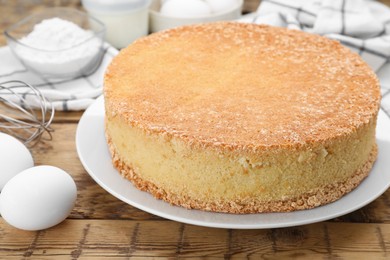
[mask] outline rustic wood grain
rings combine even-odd
[[[55,116],[53,122],[66,123],[78,123],[84,111],[73,111],[67,112],[59,111],[55,111]],[[0,113],[7,115],[13,118],[21,119],[20,113],[19,113],[14,109],[7,106],[2,103],[0,103]],[[37,111],[38,118],[40,119],[42,118],[40,115],[40,111]],[[49,117],[49,113],[45,116]]]
[[[71,175],[75,181],[78,189],[78,197],[75,208],[70,217],[75,218],[103,218],[146,219],[158,219],[158,217],[134,208],[117,199],[108,193],[99,186],[95,182],[85,171],[78,157],[76,149],[75,140],[77,125],[76,123],[55,123],[51,125],[54,130],[52,141],[44,141],[37,144],[32,150],[34,161],[36,165],[52,165],[63,169]]]
[[[390,259],[390,194],[389,190],[373,202],[359,210],[335,219],[315,224],[288,228],[256,230],[238,230],[210,228],[184,224],[160,218],[135,208],[115,198],[94,182],[84,169],[77,155],[75,143],[75,132],[82,112],[57,112],[53,125],[54,131],[52,141],[44,141],[31,149],[36,165],[48,164],[63,168],[73,177],[78,188],[78,197],[75,206],[67,220],[50,229],[34,232],[22,231],[8,225],[0,217],[0,259],[100,259],[104,258],[137,259],[153,258],[176,259],[180,258],[243,259]],[[48,6],[68,6],[81,9],[80,0],[36,0],[32,1],[16,0],[0,0],[0,30],[31,13]],[[260,0],[245,0],[244,12],[255,11]],[[5,44],[5,38],[0,35],[0,46]],[[383,0],[386,4],[390,5],[390,0]]]
[[[77,125],[76,123],[55,123],[51,125],[54,130],[53,140],[41,142],[32,149],[33,157],[36,165],[40,165],[44,164],[56,166],[68,171],[76,182],[78,189],[78,197],[76,206],[69,217],[73,218],[114,219],[160,219],[159,217],[152,215],[128,205],[112,196],[99,186],[95,182],[85,171],[78,157],[76,149],[75,140]],[[372,222],[379,223],[390,223],[390,189],[380,197],[369,205],[342,217],[332,220],[339,222],[345,222],[368,223]]]
[[[243,10],[242,8],[243,13],[247,13],[255,11],[258,7],[261,1],[259,0],[246,0],[244,1]]]
[[[290,228],[258,230],[236,230],[207,228],[168,221],[100,220],[73,220],[69,219],[50,229],[37,232],[20,231],[5,224],[0,219],[0,253],[2,257],[7,259],[20,256],[44,259],[49,259],[60,255],[78,258],[130,257],[159,257],[174,258],[179,256],[183,258],[189,257],[194,258],[200,257],[234,259],[284,259],[288,258],[311,259],[389,259],[390,247],[390,225],[383,224],[320,223]]]

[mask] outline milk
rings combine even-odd
[[[117,1],[105,0],[82,0],[83,5],[90,15],[96,18],[105,24],[106,28],[106,41],[118,49],[125,47],[137,39],[148,34],[148,8],[150,4],[151,0],[121,0]]]

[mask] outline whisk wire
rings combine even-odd
[[[0,103],[4,104],[4,106],[0,107],[0,131],[4,131],[23,141],[26,145],[33,146],[42,138],[43,133],[47,133],[48,137],[47,139],[51,141],[53,129],[50,126],[54,118],[55,111],[54,107],[37,88],[25,82],[16,80],[0,83]]]

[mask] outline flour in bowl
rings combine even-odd
[[[34,26],[33,30],[19,41],[21,44],[15,48],[15,52],[26,65],[36,71],[44,75],[68,75],[78,71],[82,70],[92,62],[98,55],[102,44],[102,40],[94,35],[92,31],[83,29],[73,22],[65,20],[56,17],[44,20]]]

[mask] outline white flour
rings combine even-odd
[[[43,74],[53,75],[60,74],[72,74],[74,71],[81,70],[98,54],[101,43],[100,39],[94,37],[93,32],[85,30],[72,22],[58,18],[52,18],[43,21],[35,26],[32,32],[20,40],[20,42],[33,48],[29,48],[21,45],[15,50],[24,61],[26,65]]]

